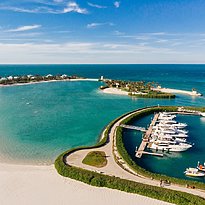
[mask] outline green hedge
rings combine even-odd
[[[117,137],[116,141],[116,145],[119,153],[124,160],[125,161],[126,161],[131,168],[139,174],[147,177],[160,180],[160,179],[167,180],[168,180],[173,183],[182,185],[191,184],[197,188],[204,189],[205,189],[205,184],[201,182],[194,181],[181,179],[172,177],[165,175],[155,173],[149,172],[151,171],[146,170],[133,161],[129,154],[128,154],[126,149],[124,145],[122,131],[123,128],[119,127],[118,127],[116,133],[117,131],[116,137]],[[147,115],[151,114],[155,112],[165,111],[172,112],[177,111],[177,107],[173,106],[174,107],[168,107],[164,106],[166,107],[161,107],[157,108],[157,107],[146,110],[131,116],[120,123],[124,124],[131,123],[132,121],[140,118]]]
[[[151,94],[147,93],[149,94],[131,94],[129,95],[137,98],[161,98],[166,99],[168,98],[172,99],[176,97],[174,94],[159,93],[149,93]]]
[[[85,149],[95,148],[99,147],[103,145],[107,142],[110,129],[111,129],[114,123],[126,115],[126,114],[111,122],[107,127],[105,133],[105,137],[98,143],[94,146],[86,147],[81,147],[72,149],[61,154],[55,161],[55,167],[59,174],[63,176],[67,177],[84,182],[93,186],[104,187],[121,190],[126,192],[138,194],[153,198],[172,203],[180,205],[205,205],[205,199],[197,196],[182,192],[159,187],[153,186],[132,181],[112,176],[104,175],[77,167],[71,166],[66,163],[66,157],[72,153],[78,150]],[[117,146],[123,145],[122,134],[120,130],[117,130],[118,134],[117,135],[119,142],[117,139]],[[122,146],[121,153],[123,156],[130,157]],[[140,167],[133,163],[132,167],[136,166],[138,170]],[[152,109],[152,111],[156,109],[156,107],[153,107],[148,110]],[[128,158],[128,164],[131,159],[132,158]],[[137,114],[135,117],[139,117]]]

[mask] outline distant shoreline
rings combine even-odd
[[[5,84],[0,84],[0,88],[3,87],[19,86],[29,85],[36,84],[46,83],[57,82],[63,82],[67,81],[65,82],[70,81],[70,82],[81,81],[98,81],[98,79],[86,78],[79,78],[75,79],[70,79],[54,80],[49,80],[45,81],[45,80],[40,81],[36,81],[25,83],[19,83],[9,84],[3,85]]]

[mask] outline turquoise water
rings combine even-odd
[[[99,82],[56,82],[54,83],[46,83],[31,85],[0,88],[0,161],[26,163],[49,164],[53,162],[57,155],[63,151],[76,146],[93,144],[97,141],[102,130],[110,121],[122,114],[129,111],[146,106],[157,105],[184,105],[205,106],[205,98],[201,97],[179,96],[175,99],[171,100],[149,99],[133,99],[127,96],[119,96],[106,94],[102,94],[97,88],[102,84]],[[103,75],[109,78],[132,80],[153,80],[162,83],[163,86],[175,88],[181,88],[189,90],[194,87],[203,93],[205,89],[205,65],[109,65],[41,65],[22,65],[14,66],[2,65],[0,68],[0,76],[30,74],[56,74],[58,73],[75,74],[87,77],[95,78]],[[199,138],[203,136],[203,132]],[[196,149],[200,146],[196,145]]]

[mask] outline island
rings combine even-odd
[[[136,81],[131,81],[117,80],[107,79],[103,80],[102,78],[102,80],[106,85],[100,87],[101,90],[105,93],[115,94],[128,95],[133,97],[144,98],[175,98],[175,95],[171,93],[162,92],[161,90],[155,90],[155,88],[159,86],[159,84],[154,82]]]
[[[65,74],[59,75],[55,75],[49,74],[47,75],[30,75],[14,76],[0,77],[0,86],[18,85],[29,84],[35,83],[50,82],[61,81],[78,80],[83,80],[86,78],[80,77],[75,75],[69,76]]]

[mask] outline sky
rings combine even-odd
[[[205,63],[205,0],[110,0],[19,0],[0,0],[0,64],[89,64],[113,64],[117,63],[122,64],[159,63]]]

